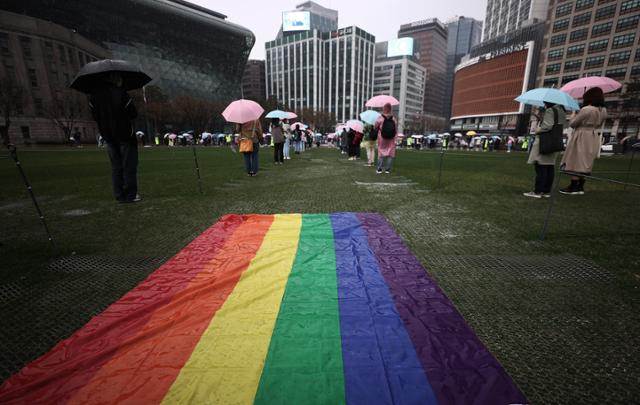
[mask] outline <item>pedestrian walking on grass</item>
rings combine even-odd
[[[536,135],[528,159],[528,164],[534,164],[536,174],[534,187],[534,191],[528,192],[523,194],[524,196],[534,198],[550,197],[551,188],[553,183],[556,157],[559,152],[555,152],[547,154],[540,154],[540,134],[551,131],[554,125],[561,124],[563,129],[567,127],[567,122],[564,108],[560,105],[544,102],[546,109],[544,113],[543,121],[536,131]]]
[[[375,162],[375,150],[378,133],[374,126],[368,126],[365,130],[365,138],[362,143],[362,146],[365,148],[367,156],[367,166],[372,167]]]
[[[396,151],[397,121],[392,112],[391,104],[388,103],[383,106],[382,116],[378,117],[374,124],[374,128],[378,131],[378,157],[377,174],[381,174],[384,170],[388,175],[391,171],[392,164]]]
[[[586,175],[590,175],[593,168],[594,161],[599,155],[601,144],[599,129],[606,118],[607,113],[604,103],[604,95],[602,89],[598,87],[594,87],[585,92],[583,98],[583,106],[577,115],[571,120],[569,125],[574,129],[568,140],[561,164],[564,170]],[[560,189],[560,193],[572,195],[580,195],[584,194],[585,177],[578,175],[572,175],[570,186]]]
[[[137,140],[130,122],[137,117],[137,112],[132,99],[123,88],[123,79],[119,73],[111,72],[106,77],[102,84],[94,89],[90,94],[90,110],[98,126],[101,136],[106,142],[112,170],[112,179],[113,195],[118,202],[127,203],[140,201],[137,188],[137,177],[138,155]]]

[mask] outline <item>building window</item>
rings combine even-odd
[[[29,144],[31,139],[30,134],[30,128],[27,126],[21,126],[21,132],[25,143]]]
[[[598,0],[598,5],[609,3],[617,1],[618,0]]]
[[[564,71],[566,72],[571,71],[580,70],[582,66],[582,60],[580,59],[578,60],[566,61],[564,67]]]
[[[549,88],[553,88],[557,87],[558,83],[558,79],[557,77],[555,78],[548,78],[544,80],[543,85],[542,87]]]
[[[36,115],[40,115],[39,116],[43,115],[44,112],[43,103],[42,99],[38,98],[34,98],[34,104]]]
[[[570,75],[566,76],[563,76],[562,79],[561,84],[564,85],[570,82],[579,78],[579,75]]]
[[[625,64],[629,61],[630,57],[631,51],[621,51],[623,52],[612,53],[609,57],[608,65],[610,66],[612,65]]]
[[[548,52],[548,60],[555,60],[560,59],[562,58],[564,53],[564,49],[562,48],[558,49],[555,49]]]
[[[569,26],[569,19],[567,18],[564,19],[555,21],[553,27],[553,32],[556,32],[561,31],[568,28]]]
[[[30,83],[32,87],[38,87],[38,82],[36,73],[35,69],[33,69],[29,68],[28,70],[27,68],[27,72]]]
[[[54,57],[53,44],[50,42],[44,42],[45,47],[45,51],[46,59],[49,61],[53,61]]]
[[[584,29],[579,29],[571,32],[570,37],[570,42],[574,42],[586,39],[588,35],[588,28],[582,28]]]
[[[613,4],[613,5],[606,6],[601,8],[596,11],[594,20],[597,21],[604,19],[613,17],[614,16],[616,11],[617,5]]]
[[[567,48],[567,57],[582,55],[584,52],[585,46],[586,45],[582,44],[581,45],[571,46]]]
[[[636,65],[632,67],[631,72],[631,77],[635,77],[640,76],[640,65]]]
[[[587,69],[596,67],[600,67],[604,65],[605,56],[594,56],[596,57],[592,57],[586,58],[584,66],[586,70]]]
[[[582,14],[574,16],[572,22],[572,27],[583,26],[581,25],[589,24],[591,20],[592,13],[591,12],[587,12]]]
[[[621,3],[620,14],[628,13],[640,9],[640,0],[626,0]]]
[[[618,68],[614,69],[606,70],[605,75],[606,76],[610,78],[618,79],[622,78],[623,79],[626,75],[626,68]]]
[[[60,60],[61,63],[66,64],[66,54],[65,50],[63,46],[59,45],[58,48],[58,49]]]
[[[602,39],[604,40],[600,40],[589,43],[588,53],[593,53],[607,50],[609,39]]]
[[[556,17],[560,17],[571,13],[573,4],[569,2],[567,3],[559,5],[556,9],[555,16]]]
[[[640,61],[640,49],[639,49],[637,50],[636,51],[636,52],[634,60],[636,62]]]
[[[567,34],[560,34],[552,37],[550,42],[550,46],[554,46],[563,45],[566,41]]]
[[[612,49],[629,46],[632,45],[635,40],[636,33],[631,33],[633,34],[628,34],[617,36],[613,38],[612,47]]]
[[[616,32],[618,32],[636,28],[640,19],[640,15],[633,15],[635,16],[631,16],[619,19],[616,26]]]
[[[547,65],[545,72],[546,75],[557,73],[559,72],[561,67],[561,63],[557,63],[553,64]]]
[[[612,22],[607,22],[601,24],[593,25],[591,32],[591,36],[592,38],[598,36],[606,35],[610,33],[611,31],[612,26]]]
[[[1,32],[0,33],[0,53],[3,55],[9,55],[9,37],[7,33]]]
[[[582,75],[585,77],[596,76],[600,76],[602,75],[602,71],[592,71],[590,72],[586,72]]]
[[[575,9],[578,10],[579,10],[591,7],[593,6],[595,1],[593,0],[577,0],[576,3]]]
[[[32,57],[31,42],[31,38],[22,36],[19,37],[23,53],[25,58],[27,59],[31,59]]]

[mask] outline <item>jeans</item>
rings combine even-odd
[[[290,157],[290,141],[287,137],[285,140],[284,146],[283,153],[285,159],[289,159]]]
[[[138,162],[138,145],[134,138],[132,142],[111,141],[107,143],[107,150],[111,162],[112,172],[112,180],[113,194],[116,200],[121,201],[130,201],[136,198],[137,192],[137,179],[136,175]]]
[[[284,159],[283,151],[284,145],[283,141],[278,143],[274,143],[274,162],[278,162],[282,163]]]
[[[547,194],[551,192],[551,190],[554,178],[555,165],[541,165],[535,162],[535,172],[536,170],[535,186],[534,193],[543,193]]]
[[[383,157],[379,156],[378,161],[377,169],[378,171],[382,171],[384,166],[384,170],[389,171],[391,170],[392,163],[393,159],[393,157],[389,156],[385,156]]]
[[[244,162],[246,171],[249,174],[254,174],[258,172],[258,161],[259,147],[259,143],[253,143],[253,151],[249,152],[243,153]]]

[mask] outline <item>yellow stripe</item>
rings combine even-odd
[[[265,237],[262,245],[246,271],[242,275],[234,290],[212,320],[192,354],[164,399],[163,404],[207,403],[216,404],[251,404],[255,396],[287,281],[296,255],[301,228],[302,218],[300,214],[274,215],[274,221]]]

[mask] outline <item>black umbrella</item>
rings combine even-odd
[[[130,90],[141,88],[152,80],[147,74],[141,71],[139,67],[129,62],[122,60],[117,60],[105,59],[99,61],[91,62],[82,67],[70,85],[70,87],[85,93],[89,93],[103,82],[109,73],[114,72],[120,73],[123,79],[123,89]]]

